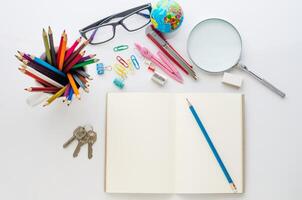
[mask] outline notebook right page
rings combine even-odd
[[[176,122],[175,165],[175,182],[176,186],[175,193],[232,193],[230,186],[212,152],[189,108],[186,98],[188,98],[194,107],[228,171],[237,187],[238,194],[243,192],[243,95],[239,94],[208,94],[175,94],[176,104]]]

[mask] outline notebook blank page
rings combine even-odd
[[[243,183],[243,121],[242,95],[238,94],[176,94],[176,128],[175,161],[176,193],[233,193],[209,146],[188,107],[187,97],[193,105],[215,146],[225,165],[238,188],[238,192],[242,192]]]
[[[106,181],[106,192],[129,193],[174,193],[174,141],[175,123],[174,119],[175,111],[174,100],[172,95],[166,94],[161,94],[127,93],[127,95],[119,93],[109,93],[107,101],[107,140]]]

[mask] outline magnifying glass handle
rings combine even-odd
[[[256,79],[265,86],[272,91],[280,96],[280,97],[284,98],[286,95],[286,94],[267,81],[264,79],[260,77],[251,71],[244,65],[238,64],[238,67],[242,70],[246,72]]]

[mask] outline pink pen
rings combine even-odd
[[[135,46],[142,56],[149,60],[159,67],[168,75],[175,80],[181,83],[184,81],[178,77],[173,71],[171,71],[158,60],[147,48],[143,47],[136,43],[135,42]]]
[[[179,79],[183,80],[181,75],[180,74],[177,70],[175,66],[171,63],[163,52],[159,50],[157,53],[158,57],[162,60],[165,65],[170,68],[170,69]]]

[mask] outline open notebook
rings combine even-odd
[[[114,193],[233,193],[227,181],[189,109],[186,98],[190,99],[223,161],[233,179],[239,193],[243,193],[243,94],[225,94],[189,93],[185,94],[163,93],[109,93],[107,97],[106,157],[105,168],[105,192]]]

